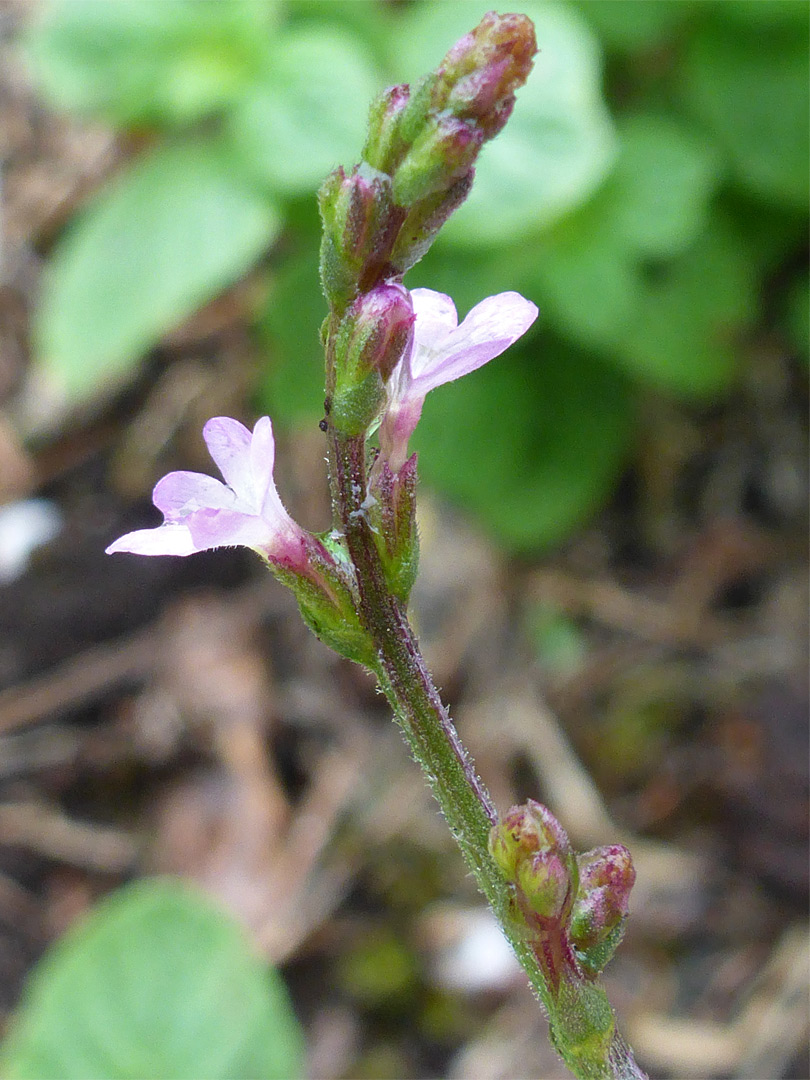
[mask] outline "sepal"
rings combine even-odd
[[[305,569],[294,569],[274,561],[267,563],[277,579],[294,593],[303,619],[316,636],[329,647],[344,657],[373,669],[376,663],[376,653],[370,638],[357,613],[359,606],[350,563],[339,539],[330,534],[319,537],[307,533],[307,557]]]
[[[387,462],[378,458],[369,475],[368,501],[367,515],[389,588],[403,603],[407,602],[418,571],[419,545],[415,513],[415,493],[417,481],[417,457],[414,453],[397,473],[393,473]]]
[[[601,973],[612,958],[623,938],[626,919],[623,919],[603,940],[586,947],[581,947],[572,939],[574,950],[578,961],[587,974],[595,976]]]
[[[456,209],[463,203],[472,187],[474,169],[470,168],[467,172],[451,185],[449,189],[440,191],[422,200],[410,209],[400,230],[390,256],[391,265],[398,275],[404,275],[429,249],[442,226]]]

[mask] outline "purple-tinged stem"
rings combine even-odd
[[[539,946],[513,888],[487,850],[490,831],[498,818],[490,797],[482,784],[430,677],[401,601],[390,593],[366,514],[366,448],[364,436],[346,436],[329,424],[329,460],[334,510],[355,568],[361,617],[377,651],[376,674],[416,760],[420,763],[465,858],[548,1015],[553,1043],[574,1075],[585,1080],[647,1080],[615,1028],[613,1012],[599,983],[584,977],[570,951],[568,941],[551,936]]]

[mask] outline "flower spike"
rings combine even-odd
[[[413,347],[397,365],[386,385],[387,404],[380,426],[379,435],[382,457],[396,474],[407,459],[408,441],[419,420],[426,395],[429,391],[475,370],[501,354],[527,331],[537,317],[538,307],[515,292],[506,292],[487,298],[474,307],[459,326],[455,304],[449,296],[429,289],[420,288],[410,291],[416,318]]]
[[[306,558],[306,534],[292,519],[282,504],[273,480],[274,442],[270,417],[261,417],[251,432],[237,420],[217,416],[206,423],[203,434],[211,456],[221,471],[226,483],[204,474],[183,471],[173,472],[162,478],[154,488],[153,503],[164,515],[164,523],[156,528],[139,530],[124,535],[107,548],[107,553],[128,552],[143,555],[187,555],[223,546],[243,545],[254,548],[267,558],[294,569]]]

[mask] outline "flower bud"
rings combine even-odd
[[[514,92],[527,78],[536,49],[533,26],[526,16],[489,14],[451,49],[440,66],[412,87],[397,85],[382,92],[372,104],[362,162],[348,177],[340,168],[324,183],[319,196],[324,230],[321,258],[321,273],[324,291],[333,310],[342,312],[355,295],[405,271],[424,254],[443,223],[469,192],[474,164],[483,142],[500,132],[514,105]]]
[[[568,868],[564,860],[554,851],[539,851],[519,863],[517,871],[517,882],[526,900],[533,911],[544,918],[557,919],[562,915],[571,889],[571,885]]]
[[[344,315],[335,337],[335,386],[331,412],[333,425],[347,434],[358,434],[367,430],[377,417],[384,401],[384,382],[412,344],[414,315],[410,294],[403,286],[387,282],[356,298]]]
[[[417,573],[419,548],[415,516],[415,493],[417,478],[416,467],[417,459],[414,453],[395,475],[387,462],[378,458],[369,475],[368,500],[368,518],[389,588],[403,603],[407,603]]]
[[[627,913],[630,893],[635,880],[635,871],[630,853],[624,845],[612,845],[595,849],[578,857],[579,886],[572,913],[571,930],[571,939],[579,949],[588,949],[608,939],[620,925]]]
[[[378,370],[385,382],[412,341],[415,316],[409,292],[403,285],[387,282],[356,298],[345,314],[338,330],[336,341],[336,369],[338,382],[346,384],[361,381],[371,370]]]
[[[332,306],[343,307],[356,295],[364,281],[370,280],[372,284],[383,274],[396,236],[405,216],[404,211],[393,204],[390,177],[365,165],[355,167],[348,176],[341,167],[328,176],[319,192],[319,203],[323,225],[323,236],[321,250],[321,275],[324,292]]]
[[[447,54],[437,72],[438,77],[433,87],[432,104],[436,110],[447,110],[457,117],[474,121],[488,140],[501,130],[513,107],[515,91],[525,82],[530,72],[537,49],[533,24],[528,17],[517,14],[498,15],[489,11],[475,29],[458,41]]]
[[[538,852],[552,851],[573,862],[571,848],[567,835],[557,820],[545,806],[531,799],[524,805],[518,805],[511,808],[500,823],[491,830],[489,844],[490,853],[509,879],[516,880],[518,864]]]
[[[406,84],[390,86],[381,92],[372,103],[369,115],[369,132],[362,156],[364,161],[374,168],[390,175],[394,172],[406,146],[402,136],[403,118],[411,100],[410,87]]]
[[[483,132],[453,116],[443,115],[426,124],[400,163],[393,177],[393,197],[398,206],[409,207],[437,193],[444,193],[459,180],[469,174],[483,142]]]

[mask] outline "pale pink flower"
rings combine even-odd
[[[275,562],[294,568],[305,566],[307,535],[291,518],[282,504],[273,480],[274,444],[271,421],[267,416],[258,420],[252,433],[237,420],[217,416],[206,423],[203,433],[206,444],[226,483],[204,474],[180,471],[170,473],[159,481],[153,490],[153,503],[164,514],[164,523],[155,528],[127,533],[108,547],[106,553],[127,552],[143,555],[171,555],[184,556],[218,547],[240,545],[253,548]]]
[[[418,423],[426,395],[429,391],[475,370],[499,355],[524,334],[536,319],[538,308],[516,292],[506,292],[487,298],[474,307],[459,326],[455,305],[449,296],[427,289],[413,289],[411,295],[415,316],[413,347],[396,366],[386,384],[387,402],[379,430],[381,457],[396,474],[407,458],[408,441]]]

